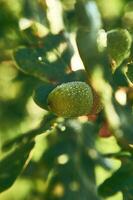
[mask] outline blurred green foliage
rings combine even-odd
[[[100,200],[104,199],[113,200],[133,200],[133,174],[132,170],[133,164],[133,74],[133,43],[128,45],[128,55],[122,55],[122,60],[114,70],[114,66],[118,56],[113,60],[110,56],[111,43],[108,46],[108,39],[107,35],[110,31],[126,29],[133,40],[133,4],[132,0],[58,0],[21,0],[17,1],[13,0],[8,1],[2,0],[0,2],[0,193],[0,200],[90,200]],[[85,116],[67,119],[56,116],[48,110],[47,99],[49,93],[59,84],[72,81],[81,81],[89,83],[98,94],[103,105],[102,111],[98,114],[94,116]],[[118,44],[113,46],[118,55],[123,41],[114,35],[113,41]],[[108,138],[103,138],[99,133],[102,128],[106,137],[106,131],[110,131],[112,136]],[[104,128],[105,122],[108,126],[108,130]],[[75,65],[77,68],[75,72]]]

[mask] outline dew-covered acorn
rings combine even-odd
[[[130,33],[125,29],[116,29],[109,31],[107,34],[107,46],[108,52],[113,64],[114,69],[121,64],[124,60],[125,59],[129,56],[130,52],[130,51],[132,40]]]
[[[53,89],[48,96],[48,100],[47,100],[50,111],[51,111],[57,115],[58,116],[67,117],[65,118],[72,117],[76,117],[80,116],[85,115],[91,112],[93,105],[93,94],[92,90],[90,86],[84,82],[79,81],[76,81],[72,82],[64,83],[58,86],[54,89]]]

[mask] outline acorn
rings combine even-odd
[[[84,82],[79,81],[76,81],[72,82],[64,83],[58,86],[49,93],[47,101],[48,103],[49,110],[56,114],[58,116],[66,117],[67,118],[72,117],[76,117],[89,114],[91,111],[93,107],[93,94],[92,90],[90,86]]]

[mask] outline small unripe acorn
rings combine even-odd
[[[125,29],[116,29],[109,31],[107,34],[107,47],[109,55],[112,61],[112,66],[113,64],[114,69],[121,64],[124,60],[125,59],[129,56],[130,52],[130,51],[132,40],[130,33]]]
[[[49,109],[53,112],[58,116],[67,117],[65,118],[72,117],[76,117],[88,114],[89,112],[90,114],[93,104],[93,94],[92,90],[90,86],[84,82],[76,81],[72,82],[64,83],[56,87],[48,96],[48,103]]]

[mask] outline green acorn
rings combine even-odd
[[[67,117],[76,117],[88,114],[89,112],[90,114],[93,104],[93,93],[91,87],[87,84],[85,82],[75,81],[76,82],[72,82],[64,83],[58,86],[54,89],[52,91],[48,96],[48,103],[49,109],[53,112],[58,116]]]
[[[115,70],[124,60],[124,59],[128,58],[128,57],[130,53],[130,51],[132,40],[130,33],[125,29],[114,29],[116,30],[112,30],[107,33],[107,47],[109,55],[112,61],[112,64]]]

